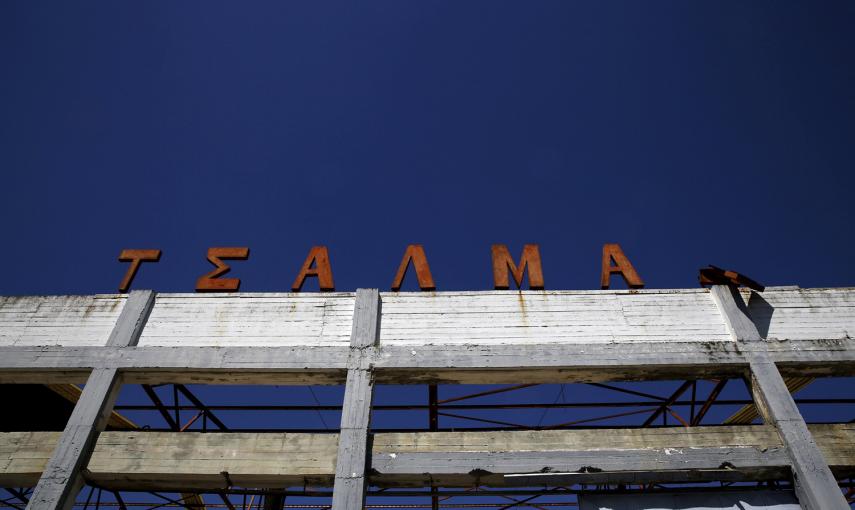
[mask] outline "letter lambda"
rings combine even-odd
[[[411,262],[415,270],[419,286],[422,291],[432,291],[436,288],[422,244],[410,244],[407,247],[401,263],[391,286],[391,290],[396,292],[400,290],[404,278],[407,270]]]

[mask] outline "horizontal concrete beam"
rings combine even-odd
[[[378,383],[461,383],[468,384],[507,383],[584,382],[615,380],[675,379],[691,377],[740,375],[747,366],[744,354],[735,348],[735,343],[723,342],[636,342],[624,344],[511,344],[489,345],[470,344],[462,345],[381,346],[378,359],[374,363]]]
[[[220,384],[341,384],[345,378],[348,356],[348,347],[302,346],[262,347],[130,347],[126,348],[106,347],[0,347],[0,383],[34,383],[47,384],[84,381],[92,368],[115,368],[123,371],[126,383],[155,383],[168,382]]]
[[[378,383],[408,384],[438,382],[455,383],[503,383],[670,379],[742,375],[747,366],[751,345],[738,348],[735,342],[635,342],[624,344],[538,344],[381,346],[376,353],[367,353],[366,361],[374,366]],[[345,377],[349,350],[348,346],[216,347],[14,347],[0,347],[0,383],[29,383],[52,384],[84,382],[91,368],[114,368],[122,370],[128,383],[159,383],[170,382],[224,384],[342,384]],[[821,341],[766,341],[756,348],[768,347],[768,354],[785,376],[815,376],[855,374],[855,340]]]
[[[532,478],[506,476],[519,474],[572,473],[566,477],[576,483],[775,479],[787,476],[790,462],[774,429],[768,425],[675,428],[483,432],[437,432],[383,433],[373,434],[370,484],[382,486],[423,486],[431,481],[448,486],[470,486],[475,482],[493,486],[527,486],[535,482]],[[291,485],[333,485],[339,435],[332,433],[221,433],[127,432],[102,432],[85,473],[87,479],[105,487],[116,489],[210,490],[233,485],[280,488]],[[0,433],[0,486],[26,486],[35,484],[60,434],[49,432]],[[855,424],[810,425],[811,432],[836,476],[852,475],[855,470]]]
[[[383,293],[379,347],[365,356],[380,383],[440,382],[457,383],[548,382],[679,378],[742,375],[753,346],[739,345],[728,332],[726,322],[709,291],[701,288],[641,291],[567,291]],[[130,383],[189,382],[235,384],[341,384],[345,378],[354,305],[353,293],[321,294],[239,293],[218,295],[159,294],[137,347],[110,347],[107,336],[125,302],[121,295],[0,297],[0,383],[82,383],[92,368],[119,369]],[[768,289],[765,293],[742,292],[763,342],[756,349],[765,350],[784,376],[855,375],[855,289]]]

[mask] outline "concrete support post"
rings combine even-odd
[[[332,510],[355,510],[363,508],[367,486],[366,473],[368,463],[370,414],[374,380],[372,358],[379,341],[380,325],[380,305],[379,291],[375,289],[358,289],[356,295],[348,368],[341,421],[333,496]]]
[[[100,431],[105,427],[120,387],[120,374],[116,368],[94,368],[77,403],[27,506],[27,510],[69,510],[73,505],[77,494],[84,483],[81,472],[88,462]],[[136,345],[154,302],[154,293],[150,291],[132,291],[129,296],[107,342],[109,347],[119,347]]]
[[[716,285],[710,291],[735,341],[746,345],[745,351],[750,363],[751,386],[755,403],[766,423],[774,425],[785,447],[792,466],[796,493],[802,506],[809,510],[848,510],[849,508],[827,463],[809,431],[779,371],[765,349],[765,341],[759,333],[736,286]]]

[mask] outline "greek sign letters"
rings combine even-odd
[[[319,287],[321,291],[334,291],[334,283],[327,248],[324,246],[314,246],[310,251],[292,286],[292,292],[299,292],[307,277],[317,277],[319,281]]]
[[[399,291],[407,270],[411,261],[415,270],[419,286],[422,291],[431,291],[435,290],[435,285],[422,244],[412,244],[407,246],[401,263],[391,286],[391,290],[396,292]]]
[[[161,250],[139,250],[128,249],[120,251],[119,262],[131,262],[129,267],[119,286],[119,292],[124,293],[128,292],[130,285],[138,270],[141,262],[146,261],[155,262],[159,261],[161,254]]]
[[[623,252],[618,244],[605,244],[603,247],[601,280],[601,289],[608,289],[610,284],[610,278],[611,274],[618,273],[623,277],[628,287],[635,289],[644,287],[644,283],[637,273]],[[616,265],[612,267],[611,262],[614,261]]]
[[[508,273],[511,273],[518,288],[522,288],[523,273],[528,268],[529,287],[533,290],[544,290],[544,285],[539,248],[534,244],[526,244],[521,255],[519,265],[515,265],[506,245],[498,244],[492,246],[492,257],[494,281],[494,289],[499,290],[505,290],[509,289]]]
[[[249,256],[249,248],[245,247],[233,248],[224,248],[209,248],[207,255],[207,260],[217,267],[212,271],[202,276],[197,280],[196,289],[197,292],[231,292],[238,291],[240,286],[240,278],[218,278],[231,270],[230,266],[222,262],[222,259],[233,260],[246,260]]]
[[[517,288],[522,289],[526,273],[530,290],[541,290],[545,288],[540,252],[537,244],[525,244],[517,263],[511,255],[505,244],[494,244],[491,248],[494,287],[497,291],[510,289],[510,274]],[[221,278],[232,270],[223,260],[248,260],[250,251],[249,247],[216,247],[208,249],[207,259],[216,269],[199,277],[196,283],[196,292],[237,292],[242,281],[238,278]],[[314,246],[310,250],[291,287],[292,292],[300,292],[307,278],[317,278],[320,291],[330,292],[335,290],[333,275],[327,246]],[[406,247],[403,257],[392,282],[391,291],[400,291],[409,266],[413,267],[419,288],[423,291],[434,291],[436,288],[424,247],[420,244],[411,244]],[[612,274],[621,275],[630,289],[644,288],[644,283],[618,244],[604,244],[602,254],[601,289],[608,289]],[[158,262],[162,251],[155,249],[124,249],[119,256],[119,262],[131,262],[129,267],[119,286],[119,292],[127,293],[142,262]]]

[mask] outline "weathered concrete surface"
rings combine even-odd
[[[520,484],[504,478],[503,474],[516,473],[523,467],[536,473],[545,467],[577,470],[588,465],[590,473],[578,476],[587,480],[634,478],[642,475],[692,478],[685,470],[690,466],[716,471],[723,462],[731,462],[737,469],[696,474],[694,478],[764,478],[780,474],[790,465],[780,438],[771,425],[535,431],[379,433],[372,436],[372,484],[421,486],[427,473],[443,477],[456,485],[471,485],[476,476],[493,485]],[[223,470],[235,484],[276,488],[305,483],[332,486],[338,447],[338,433],[222,433],[117,431],[101,433],[86,471],[86,477],[111,488],[178,489],[192,487],[211,489],[226,486]],[[38,479],[60,434],[53,432],[0,433],[0,486],[29,486]],[[855,474],[855,424],[809,425],[811,433],[835,474]],[[470,473],[473,467],[493,473]]]
[[[757,408],[766,423],[774,426],[781,439],[791,463],[795,488],[800,504],[808,510],[846,510],[850,508],[839,488],[835,478],[822,452],[813,438],[773,360],[764,349],[747,353],[750,364],[751,388]],[[732,336],[741,346],[766,346],[766,342],[760,333],[742,297],[735,286],[715,285],[712,289],[712,296],[718,306]]]
[[[374,381],[373,369],[370,360],[379,340],[380,330],[381,304],[378,291],[374,289],[361,289],[357,291],[348,364],[348,371],[342,411],[335,475],[332,510],[349,510],[363,507],[368,483],[367,478],[369,432]]]
[[[98,435],[106,426],[121,384],[120,374],[116,368],[97,368],[93,369],[49,460],[34,490],[26,508],[36,510],[68,510],[73,506],[77,493],[84,483],[81,471],[88,462]],[[152,307],[155,294],[151,291],[134,291],[129,296],[106,342],[110,347],[128,347],[136,344]]]

